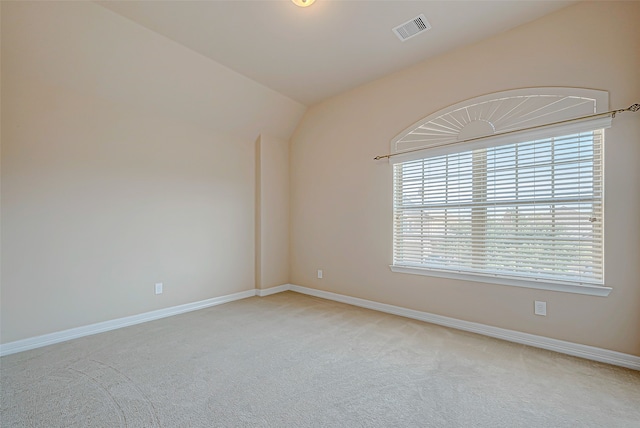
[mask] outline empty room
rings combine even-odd
[[[358,1],[354,0],[120,1],[4,1],[0,1],[1,120],[0,427],[640,427],[640,15],[639,1]]]

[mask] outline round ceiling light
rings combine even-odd
[[[298,6],[303,7],[307,7],[314,3],[316,1],[314,0],[292,0],[292,2]]]

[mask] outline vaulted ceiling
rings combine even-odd
[[[307,106],[337,94],[442,53],[502,32],[569,5],[575,1],[346,1],[317,0],[310,8],[298,8],[290,0],[262,1],[214,1],[112,1],[98,2],[104,7],[199,53],[257,82]],[[433,28],[403,43],[391,29],[414,18],[423,13]]]

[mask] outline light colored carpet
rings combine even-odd
[[[640,427],[640,373],[333,302],[288,292],[261,298],[252,298],[1,358],[1,427],[406,427]]]

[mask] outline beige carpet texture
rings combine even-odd
[[[264,297],[255,297],[0,358],[1,427],[447,427],[640,427],[640,372],[594,362],[290,292]]]

